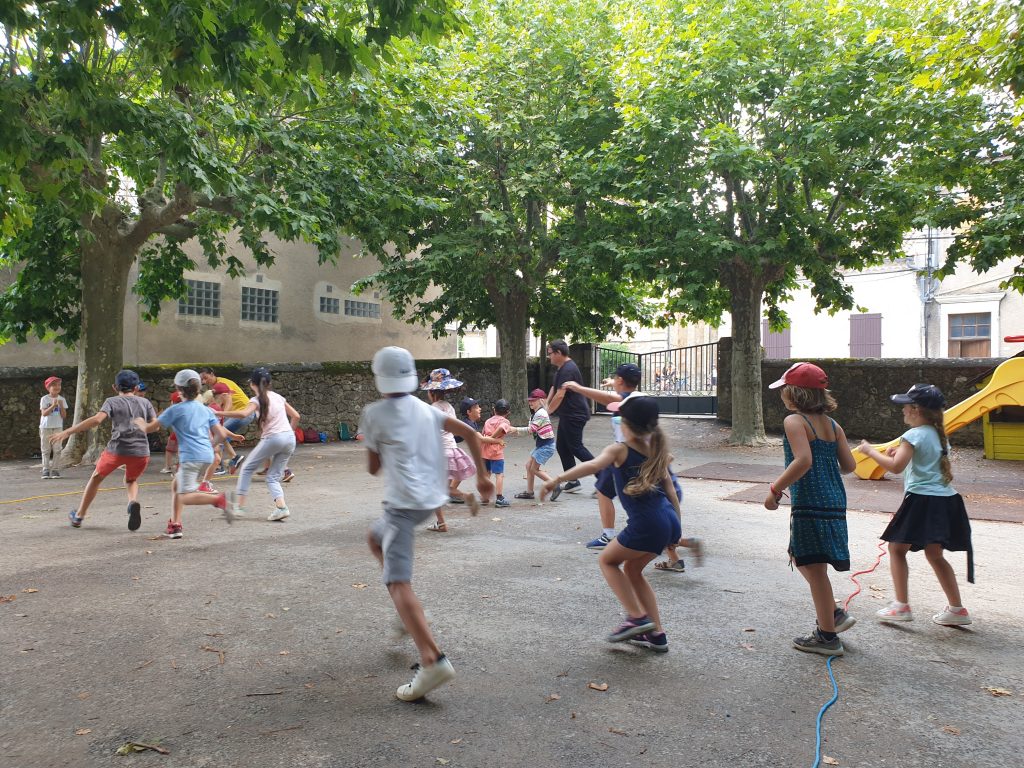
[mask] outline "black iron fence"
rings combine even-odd
[[[641,353],[600,346],[596,347],[594,371],[596,380],[592,385],[598,388],[613,375],[618,366],[624,363],[635,363],[641,371],[640,391],[664,399],[660,401],[662,413],[713,414],[717,412],[717,342],[698,345]]]

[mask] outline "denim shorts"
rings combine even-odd
[[[530,455],[536,462],[539,466],[543,466],[555,453],[555,446],[553,441],[549,443],[537,446],[533,450]]]
[[[504,466],[505,462],[504,459],[486,459],[484,460],[487,471],[494,474],[504,474]]]

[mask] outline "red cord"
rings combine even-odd
[[[856,589],[845,600],[843,606],[843,610],[848,610],[848,606],[852,599],[860,593],[862,588],[860,584],[857,580],[857,577],[863,575],[871,573],[877,568],[887,551],[885,541],[879,541],[878,545],[879,553],[873,565],[868,569],[855,572],[850,576],[850,580],[856,585]]]

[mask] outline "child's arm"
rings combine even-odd
[[[477,490],[485,499],[490,496],[494,488],[493,484],[488,478],[481,450],[482,440],[475,430],[464,423],[452,417],[446,417],[443,423],[443,428],[453,434],[463,437],[465,442],[471,453],[475,462],[477,470]]]
[[[784,419],[785,432],[794,456],[793,460],[775,482],[769,485],[769,491],[764,503],[765,508],[772,510],[776,509],[785,489],[804,476],[813,464],[813,459],[803,420],[798,414],[791,414]]]
[[[240,441],[244,441],[244,436],[239,434],[234,433],[226,429],[223,425],[218,422],[212,426],[210,431],[214,434],[219,441],[224,442],[229,440]]]
[[[574,381],[569,381],[562,385],[562,388],[571,391],[577,392],[585,397],[603,405],[607,405],[613,402],[617,402],[622,400],[622,396],[613,391],[606,391],[585,387],[579,383]]]
[[[246,418],[258,409],[257,403],[250,402],[244,409],[224,411],[219,415],[223,418]]]
[[[60,410],[60,397],[52,400],[51,404],[48,406],[40,409],[42,417],[48,416],[55,410]],[[64,415],[62,411],[61,413],[62,417]]]
[[[367,449],[368,457],[368,470],[371,475],[377,475],[382,466],[380,455],[373,450]]]
[[[101,411],[96,414],[52,436],[49,440],[51,444],[62,441],[70,435],[90,430],[98,426],[107,419],[107,414]]]
[[[856,460],[853,456],[843,429],[836,423],[835,423],[837,447],[837,455],[839,466],[843,474],[848,474],[854,470],[856,466]]]
[[[148,422],[140,417],[136,417],[133,421],[137,428],[147,434],[158,431],[162,425],[158,419],[154,419]]]
[[[287,401],[285,404],[285,409],[289,419],[291,427],[294,430],[302,417],[297,410],[293,408]]]
[[[901,440],[894,452],[884,454],[878,451],[867,440],[863,440],[858,447],[861,453],[873,459],[885,470],[894,473],[899,473],[903,471],[913,458],[914,446],[905,440]]]
[[[564,482],[577,479],[585,476],[594,474],[612,464],[623,461],[628,450],[624,443],[614,443],[605,447],[599,455],[591,460],[576,466],[560,475],[553,478],[542,486],[540,490],[540,499],[542,500],[558,485]]]

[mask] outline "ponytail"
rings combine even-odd
[[[668,472],[668,468],[672,458],[667,449],[667,441],[664,434],[656,423],[646,435],[649,454],[641,466],[637,476],[630,481],[622,491],[626,494],[632,496],[639,496],[660,488],[662,483]],[[624,418],[631,432],[640,437],[645,437],[642,430]]]
[[[925,421],[937,431],[942,452],[940,460],[940,468],[943,484],[948,485],[952,484],[953,477],[949,455],[949,445],[944,426],[944,412],[942,408],[932,409],[917,406],[920,414]]]
[[[258,399],[258,415],[256,421],[257,429],[261,430],[268,416],[269,406],[269,400],[267,393],[271,386],[271,375],[268,369],[261,367],[254,370],[250,377],[251,384],[256,388]]]

